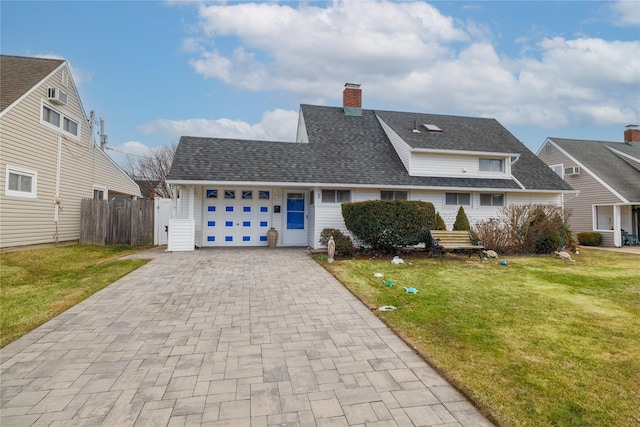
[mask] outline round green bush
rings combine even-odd
[[[602,242],[602,235],[597,232],[579,232],[576,236],[580,245],[589,246],[599,246]]]

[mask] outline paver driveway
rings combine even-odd
[[[189,425],[224,426],[343,426],[350,425],[383,426],[474,426],[491,425],[469,403],[396,336],[336,280],[310,258],[307,252],[299,249],[242,249],[234,250],[201,250],[189,253],[166,253],[1,350],[1,426],[39,425],[182,426]]]

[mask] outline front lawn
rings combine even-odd
[[[328,264],[324,255],[316,256],[317,260],[374,311],[379,306],[396,306],[396,311],[376,311],[377,315],[422,355],[432,365],[469,397],[483,411],[502,426],[623,426],[640,425],[640,257],[636,255],[586,249],[574,256],[575,264],[543,256],[507,258],[507,266],[500,265],[500,260],[490,260],[480,263],[477,258],[449,254],[443,259],[409,259],[407,264],[393,265],[388,260],[346,260]],[[404,287],[417,287],[418,294],[406,294]],[[385,275],[383,279],[372,276],[376,271]],[[394,281],[391,287],[383,285],[385,280]]]
[[[0,347],[3,347],[110,284],[146,263],[149,260],[118,260],[124,256],[147,248],[140,247],[74,245],[70,246],[19,252],[0,253]]]

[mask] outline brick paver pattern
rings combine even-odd
[[[478,411],[337,281],[311,259],[306,249],[262,249],[202,250],[186,253],[166,253],[1,350],[0,381],[1,392],[0,421],[2,426],[321,426],[492,426]]]

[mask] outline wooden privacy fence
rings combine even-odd
[[[117,245],[154,245],[154,200],[115,199],[110,201],[89,199],[83,199],[81,205],[81,221],[80,244]]]

